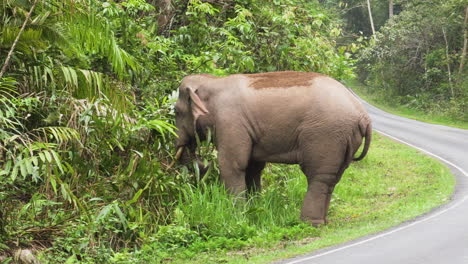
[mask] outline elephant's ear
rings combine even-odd
[[[189,87],[188,89],[191,102],[191,107],[192,113],[194,117],[194,121],[195,125],[199,117],[205,115],[209,113],[205,105],[199,97],[196,92],[196,89],[195,91],[191,88]]]

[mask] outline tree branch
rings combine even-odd
[[[24,21],[22,26],[9,52],[2,68],[0,72],[0,79],[1,79],[6,71],[9,65],[9,63],[19,39],[22,34],[31,15],[38,1],[39,0],[35,0],[29,12],[26,16],[25,21]]]

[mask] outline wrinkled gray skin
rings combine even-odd
[[[293,164],[299,164],[308,181],[308,188],[305,196],[300,217],[314,225],[326,223],[326,217],[332,192],[345,170],[349,165],[365,137],[364,150],[356,160],[362,159],[368,150],[371,136],[371,125],[369,116],[359,101],[342,84],[331,78],[317,73],[275,72],[260,74],[238,74],[220,78],[205,74],[188,76],[183,79],[179,88],[179,97],[176,103],[176,124],[178,131],[177,148],[186,147],[180,160],[185,163],[195,157],[195,129],[202,139],[209,127],[214,130],[222,182],[231,193],[238,194],[246,190],[253,191],[261,189],[261,174],[266,162]]]

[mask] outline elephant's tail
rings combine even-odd
[[[365,139],[365,143],[362,152],[359,157],[353,158],[354,161],[358,161],[363,159],[366,155],[368,151],[371,142],[372,132],[372,125],[370,121],[369,117],[365,118],[362,118],[359,123],[359,127],[361,134]]]

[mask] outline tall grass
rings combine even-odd
[[[204,183],[197,187],[191,188],[181,196],[180,201],[179,209],[185,215],[184,221],[192,227],[199,227],[206,228],[211,235],[230,236],[233,234],[243,237],[245,232],[249,232],[247,227],[255,227],[256,230],[261,230],[266,231],[274,226],[289,226],[298,224],[299,209],[305,192],[306,186],[305,178],[300,171],[293,170],[287,167],[271,166],[268,173],[272,171],[291,172],[285,174],[284,179],[277,179],[261,192],[253,195],[246,199],[244,194],[238,197],[229,196],[224,187],[218,182],[211,184]]]
[[[276,165],[270,165],[265,171],[264,179],[266,179],[264,190],[245,199],[246,195],[234,196],[229,195],[225,189],[218,181],[209,184],[203,183],[196,187],[190,188],[180,196],[179,204],[176,211],[180,215],[175,217],[179,221],[200,232],[207,237],[220,236],[245,240],[262,233],[268,233],[277,228],[290,227],[303,224],[299,219],[300,208],[306,189],[306,180],[301,171],[296,167],[288,167]]]

